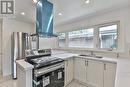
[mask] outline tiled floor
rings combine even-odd
[[[0,87],[19,87],[17,85],[17,81],[15,80],[7,80],[9,81],[4,81],[0,83]]]
[[[88,87],[83,85],[82,85],[74,81],[75,82],[73,82],[69,85],[66,87]]]
[[[0,82],[0,87],[19,87],[17,85],[17,81],[15,80],[10,80],[6,81]],[[77,82],[73,82],[68,86],[66,87],[87,87],[80,84],[77,83]]]

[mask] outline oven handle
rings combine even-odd
[[[37,77],[45,74],[56,70],[62,68],[64,68],[64,63],[60,63],[62,64],[57,64],[50,67],[44,68],[45,69],[40,69],[35,71],[35,76]]]

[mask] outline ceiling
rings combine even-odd
[[[90,0],[90,4],[85,4],[85,1],[83,0],[54,0],[55,12],[55,23],[56,25],[64,23],[75,19],[83,16],[87,16],[92,15],[98,12],[100,12],[104,10],[108,10],[114,8],[120,7],[126,5],[128,3],[130,3],[130,0]],[[60,16],[58,15],[59,11],[60,12],[64,15]]]
[[[90,4],[86,4],[85,5],[84,0],[48,0],[54,4],[54,24],[57,25],[64,23],[69,21],[80,17],[94,14],[98,12],[100,12],[104,10],[120,7],[128,4],[129,2],[130,4],[130,0],[90,0]],[[35,9],[35,3],[34,5],[33,0],[15,0],[16,4],[16,18],[22,20],[34,23],[36,18]],[[24,16],[19,13],[24,12],[27,14]],[[57,14],[61,12],[64,15],[60,16]]]
[[[34,5],[33,0],[15,0],[15,15],[16,19],[17,19],[28,22],[34,23],[36,18],[35,9],[35,3]],[[21,15],[21,12],[25,12],[25,15]]]

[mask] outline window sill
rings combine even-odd
[[[86,48],[79,48],[67,47],[59,47],[55,49],[63,50],[76,51],[92,51],[96,52],[109,53],[117,53],[115,54],[120,53],[124,53],[122,51],[114,50],[111,51],[103,49],[98,49]]]

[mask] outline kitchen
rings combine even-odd
[[[129,29],[130,17],[129,19],[130,7],[129,0],[114,0],[116,1],[111,0],[106,4],[107,1],[103,0],[99,1],[90,0],[81,0],[77,1],[71,0],[52,1],[50,0],[48,1],[54,4],[54,27],[53,29],[54,33],[51,32],[47,35],[46,33],[42,32],[44,34],[39,37],[39,50],[46,49],[51,49],[50,56],[54,58],[54,57],[59,58],[64,60],[64,75],[62,71],[64,79],[64,86],[81,87],[95,87],[130,87],[129,81],[130,77],[129,61],[130,55],[130,42],[129,35],[130,31]],[[16,0],[16,18],[5,18],[0,21],[0,47],[1,49],[0,54],[1,64],[0,68],[2,81],[0,79],[0,87],[8,87],[8,83],[12,85],[12,87],[22,87],[20,86],[28,87],[32,86],[24,86],[28,82],[21,80],[23,85],[19,86],[20,78],[17,78],[17,80],[12,80],[11,51],[11,36],[13,32],[26,32],[35,34],[36,31],[40,33],[41,29],[37,30],[36,23],[35,18],[36,20],[36,13],[35,15],[37,9],[35,8],[36,4],[31,0],[24,1],[20,0]],[[29,67],[30,73],[33,70],[34,66]],[[62,77],[60,71],[58,77]],[[34,52],[35,55],[40,53]],[[15,82],[18,86],[14,86]],[[38,87],[46,87],[45,85]],[[26,64],[22,66],[27,67]],[[49,79],[45,78],[47,79],[42,82],[44,82]],[[48,87],[55,87],[54,85]],[[107,31],[103,31],[104,28]],[[31,84],[34,81],[30,81]],[[18,75],[20,74],[18,71]],[[29,15],[27,14],[32,13]],[[24,79],[26,78],[21,78]]]

